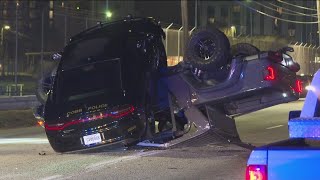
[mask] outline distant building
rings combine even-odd
[[[71,36],[84,30],[85,29],[94,25],[99,21],[106,21],[119,19],[125,16],[129,13],[134,13],[134,2],[129,0],[123,1],[115,1],[107,0],[103,1],[87,0],[73,0],[71,1],[63,0],[0,0],[0,29],[5,25],[10,26],[10,31],[4,32],[4,39],[9,47],[6,52],[10,58],[14,58],[15,45],[16,15],[17,15],[19,50],[19,56],[24,56],[24,52],[41,52],[41,33],[43,28],[44,35],[43,38],[45,51],[56,51],[62,48]],[[107,11],[111,12],[112,17],[108,18],[106,16]]]
[[[301,24],[282,21],[278,19],[271,18],[253,11],[244,6],[233,1],[200,1],[200,11],[199,17],[200,25],[204,26],[209,25],[213,25],[225,28],[230,28],[234,27],[236,30],[236,35],[252,35],[257,36],[262,35],[277,35],[288,38],[293,41],[316,44],[317,43],[317,24]],[[288,19],[295,21],[302,21],[304,22],[317,21],[317,18],[313,18],[309,16],[295,15],[295,11],[307,14],[316,14],[316,11],[299,9],[287,4],[280,3],[276,3],[276,1],[254,1],[249,0],[245,1],[241,1],[241,3],[260,11],[279,18]],[[293,0],[289,3],[306,7],[310,7],[316,10],[316,1],[309,1]],[[285,9],[294,10],[292,12]],[[280,6],[280,7],[273,6],[275,5]]]

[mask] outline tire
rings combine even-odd
[[[231,53],[232,57],[241,56],[248,56],[257,54],[261,51],[259,49],[251,44],[245,43],[240,43],[233,45],[231,48]]]
[[[218,69],[230,63],[231,58],[230,53],[230,44],[228,38],[222,32],[217,29],[199,29],[194,33],[190,39],[186,49],[186,60],[190,62],[193,67],[196,68],[207,71],[210,71]]]

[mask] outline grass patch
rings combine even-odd
[[[28,110],[12,110],[0,111],[0,129],[5,128],[13,128],[24,127],[28,127],[36,125],[36,120],[34,117],[31,109],[26,109]]]

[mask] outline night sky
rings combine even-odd
[[[179,0],[165,1],[144,1],[136,0],[135,9],[136,10],[138,15],[145,16],[151,16],[163,22],[164,23],[169,23],[173,22],[175,24],[181,24],[181,9],[180,4],[181,6],[181,1]],[[189,24],[192,25],[194,24],[194,9],[195,1],[189,1],[188,13],[189,15]]]

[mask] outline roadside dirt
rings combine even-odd
[[[0,129],[7,128],[5,129],[11,128],[28,127],[36,125],[36,120],[34,117],[31,109],[28,109],[24,110],[12,110],[0,111]]]

